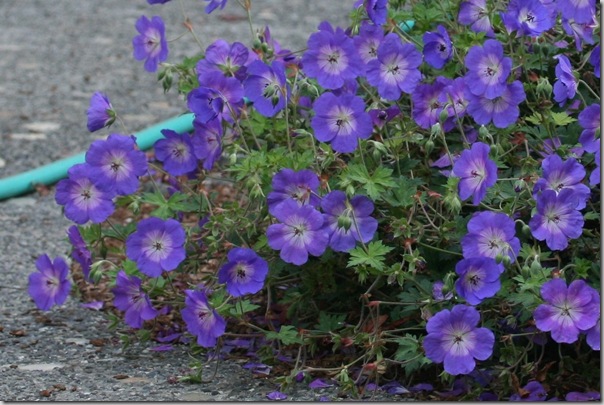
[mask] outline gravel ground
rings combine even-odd
[[[93,134],[87,133],[85,114],[91,93],[98,90],[106,92],[125,121],[127,129],[134,132],[184,111],[184,104],[175,93],[163,94],[154,75],[145,72],[141,64],[131,57],[131,39],[135,34],[134,23],[140,15],[161,15],[166,22],[168,38],[175,38],[183,32],[181,11],[176,1],[163,5],[150,6],[143,0],[68,1],[2,0],[0,4],[0,43],[2,80],[0,84],[0,179],[86,150],[91,141],[108,133]],[[175,377],[187,374],[190,358],[185,348],[163,353],[151,351],[149,345],[134,345],[125,350],[108,329],[103,313],[82,308],[76,298],[70,297],[65,305],[47,312],[37,311],[26,290],[28,275],[35,270],[35,258],[42,253],[67,256],[68,248],[64,233],[69,224],[54,201],[53,188],[47,195],[33,194],[0,202],[0,401],[56,400],[61,401],[261,401],[277,387],[268,379],[256,378],[236,361],[222,362],[215,378],[207,384],[175,383]],[[268,23],[274,37],[289,49],[303,49],[307,37],[324,18],[336,25],[343,25],[353,0],[324,1],[314,0],[253,0],[254,22],[258,28]],[[249,44],[249,29],[244,13],[231,0],[225,9],[208,16],[200,12],[191,13],[191,19],[205,46],[218,37]],[[323,395],[338,400],[335,389],[311,390],[301,384],[290,393],[289,400],[312,401]],[[190,50],[191,41],[171,43],[171,60],[177,60]],[[185,8],[202,8],[205,2],[184,0]],[[378,395],[378,399],[402,399]],[[214,370],[209,364],[208,375]]]

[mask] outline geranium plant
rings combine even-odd
[[[298,380],[330,379],[352,393],[390,381],[381,388],[428,398],[444,394],[462,399],[539,399],[593,397],[600,389],[600,81],[599,7],[594,0],[523,1],[447,0],[432,2],[393,0],[358,0],[351,10],[348,27],[335,27],[325,20],[309,36],[305,50],[285,50],[267,27],[257,28],[255,36],[232,44],[220,39],[182,61],[170,61],[163,19],[143,16],[137,22],[132,54],[148,72],[156,72],[164,90],[179,92],[194,124],[191,133],[178,133],[168,127],[147,155],[136,147],[136,138],[124,130],[92,144],[82,165],[74,166],[57,186],[56,201],[75,224],[68,230],[72,249],[71,277],[84,299],[104,299],[106,311],[125,343],[137,338],[173,344],[188,344],[199,360],[189,381],[201,380],[201,364],[239,347],[244,336],[250,359],[285,370],[276,375],[284,390]],[[40,310],[63,302],[69,283],[64,259],[41,256],[29,290]],[[121,120],[105,93],[92,95],[87,128],[98,130]],[[206,13],[220,12],[227,0],[207,0]],[[94,283],[104,295],[86,296],[86,283]],[[251,0],[236,0],[250,14]]]

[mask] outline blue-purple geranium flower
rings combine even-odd
[[[226,6],[227,0],[204,0],[207,4],[204,10],[207,14],[209,14],[213,12],[217,8],[221,10]]]
[[[466,82],[466,96],[468,100],[467,112],[479,125],[487,125],[492,121],[493,125],[498,128],[506,128],[516,122],[520,114],[519,104],[527,98],[522,84],[519,80],[506,85],[501,95],[492,99],[482,96],[477,96],[468,89],[474,84]]]
[[[269,246],[276,250],[280,250],[280,256],[283,261],[298,265],[302,265],[308,261],[308,255],[318,256],[322,255],[326,248],[329,240],[329,235],[323,226],[324,220],[323,215],[312,206],[308,205],[299,206],[297,202],[288,199],[277,206],[274,210],[273,215],[280,223],[270,225],[267,230],[267,237]]]
[[[206,123],[213,120],[232,122],[238,116],[240,108],[243,104],[243,87],[240,81],[234,77],[227,77],[216,71],[208,73],[199,79],[200,86],[190,91],[187,97],[187,103],[188,107],[195,115],[195,119],[202,123]]]
[[[150,21],[146,16],[142,16],[137,20],[135,25],[139,35],[135,36],[132,41],[133,47],[133,55],[136,60],[145,60],[144,67],[149,72],[156,72],[159,63],[165,61],[168,55],[168,48],[167,41],[165,37],[165,28],[163,20],[158,16],[153,16]]]
[[[569,189],[573,190],[578,200],[576,210],[581,210],[586,206],[586,202],[590,196],[590,188],[581,182],[586,174],[585,168],[575,158],[570,158],[564,161],[557,154],[551,154],[542,161],[542,177],[537,180],[533,189],[533,194],[537,194],[544,190],[553,190],[557,193],[564,189]]]
[[[114,295],[114,303],[115,307],[125,312],[124,316],[124,320],[130,327],[138,329],[142,327],[145,320],[149,320],[153,319],[158,315],[158,311],[153,307],[147,294],[142,291],[142,280],[135,276],[129,276],[121,269],[117,274],[115,287],[111,290]]]
[[[375,25],[379,26],[385,23],[387,18],[388,10],[388,0],[363,0],[364,6],[366,11],[369,18]]]
[[[71,288],[71,283],[68,278],[69,270],[67,263],[62,257],[56,257],[53,262],[47,254],[39,256],[35,264],[38,271],[29,275],[28,282],[28,292],[38,308],[42,310],[48,310],[54,305],[62,305],[66,300]]]
[[[465,305],[457,305],[451,310],[446,309],[437,313],[428,320],[426,327],[428,334],[423,341],[423,346],[426,356],[435,363],[444,363],[444,370],[451,375],[468,374],[474,370],[476,365],[475,359],[485,360],[491,356],[494,343],[494,333],[488,329],[476,327],[480,320],[480,314],[475,308]]]
[[[67,232],[68,238],[72,246],[71,257],[78,262],[82,270],[84,276],[86,280],[88,280],[90,271],[90,267],[92,263],[92,255],[85,242],[82,237],[78,227],[73,225],[68,228]]]
[[[228,261],[218,270],[218,282],[225,283],[227,292],[234,297],[238,297],[247,294],[254,294],[261,290],[268,272],[268,264],[265,260],[258,256],[254,250],[247,248],[233,248],[227,255]]]
[[[595,0],[557,0],[555,3],[563,18],[568,19],[572,19],[579,23],[588,23],[592,21],[596,13]]]
[[[314,132],[314,136],[321,142],[329,142],[334,151],[344,153],[354,152],[357,148],[359,139],[366,139],[370,137],[373,129],[371,118],[365,110],[365,103],[361,97],[350,94],[345,94],[337,96],[330,92],[323,93],[314,103],[313,108],[316,113],[311,122],[311,126]]]
[[[116,118],[116,114],[112,106],[108,97],[103,92],[94,92],[90,100],[90,104],[87,113],[87,127],[90,132],[94,132],[104,127],[108,127],[112,125]]]
[[[217,120],[213,120],[206,123],[205,124],[197,120],[193,120],[193,125],[194,131],[191,137],[191,141],[193,146],[193,150],[195,155],[198,159],[203,161],[202,167],[207,170],[211,170],[213,168],[214,164],[220,157],[222,153],[222,126],[221,122]]]
[[[130,136],[115,134],[110,134],[106,140],[96,140],[90,146],[85,156],[85,160],[92,168],[90,175],[94,177],[98,182],[100,188],[114,190],[119,195],[126,195],[134,193],[138,189],[139,183],[139,177],[145,174],[147,170],[147,161],[145,153],[135,148],[136,145],[134,136]]]
[[[558,63],[555,68],[556,80],[553,87],[554,100],[559,103],[560,107],[564,106],[567,100],[573,99],[576,95],[577,85],[576,79],[575,79],[570,61],[565,55],[560,54],[554,57],[558,59]]]
[[[507,87],[507,79],[511,71],[512,63],[511,58],[504,56],[503,45],[498,40],[488,39],[482,46],[476,45],[471,47],[466,56],[465,61],[465,65],[468,70],[465,76],[467,85],[471,93],[477,96],[482,96],[488,99],[493,99],[502,95]]]
[[[577,238],[581,236],[584,223],[584,218],[576,208],[579,203],[579,198],[575,194],[573,190],[567,188],[558,192],[551,190],[545,190],[538,194],[536,198],[537,207],[536,214],[530,219],[529,226],[534,238],[541,241],[545,240],[548,247],[552,250],[564,250],[568,245],[568,240]]]
[[[539,36],[544,32],[550,29],[553,25],[555,20],[550,11],[538,0],[511,0],[505,13],[501,13],[502,20],[509,34],[510,33],[516,31],[519,36],[523,35],[535,37]]]
[[[301,58],[302,68],[305,74],[309,77],[314,78],[318,81],[319,85],[326,89],[337,89],[343,86],[347,80],[353,80],[364,73],[363,64],[355,48],[353,40],[346,34],[342,28],[338,27],[335,30],[327,21],[323,21],[319,26],[319,31],[311,34],[307,42],[307,50]]]
[[[138,267],[141,272],[151,277],[157,277],[161,275],[162,271],[171,271],[177,268],[180,263],[186,258],[184,245],[186,237],[185,232],[181,224],[177,221],[173,219],[164,220],[154,217],[150,217],[138,222],[136,231],[129,235],[126,241],[126,255],[131,260],[136,261]]]
[[[68,171],[68,178],[60,180],[56,187],[55,200],[59,205],[64,206],[64,213],[67,218],[78,224],[83,224],[89,221],[96,223],[104,222],[113,212],[115,208],[112,198],[116,195],[114,189],[109,189],[101,188],[98,180],[90,178],[90,176],[94,169],[86,163],[73,165]]]
[[[594,67],[594,75],[598,78],[600,78],[601,74],[601,45],[599,44],[595,46],[590,55],[589,60],[590,64]]]
[[[398,100],[402,92],[412,94],[417,84],[421,79],[421,73],[418,69],[422,62],[422,56],[412,44],[407,43],[403,44],[401,38],[396,34],[392,33],[385,36],[377,51],[377,59],[372,60],[367,64],[366,73],[367,80],[372,86],[376,87],[380,96],[385,99],[390,100]]]
[[[541,331],[550,332],[553,340],[559,343],[572,343],[577,340],[581,331],[586,331],[595,326],[600,316],[600,297],[597,291],[591,287],[583,280],[573,280],[568,287],[564,279],[553,279],[543,284],[541,288],[541,295],[545,302],[537,307],[533,314],[536,326]]]
[[[481,257],[486,257],[494,259],[504,256],[509,257],[510,262],[514,262],[520,249],[520,241],[515,235],[515,223],[509,216],[503,213],[498,213],[490,211],[482,211],[473,215],[467,225],[468,233],[461,239],[461,245],[464,258]]]
[[[196,69],[197,74],[200,79],[209,73],[214,72],[219,72],[228,77],[237,77],[239,80],[244,78],[246,69],[245,66],[250,62],[251,55],[247,47],[243,44],[239,42],[234,42],[230,44],[226,41],[222,39],[218,39],[208,46],[205,53],[205,57],[197,62]]]
[[[477,142],[472,145],[471,149],[464,150],[455,162],[453,166],[453,175],[461,178],[458,185],[460,199],[464,200],[472,196],[474,205],[478,205],[486,194],[487,188],[493,186],[497,179],[497,165],[488,157],[490,150],[489,146],[481,142]]]
[[[358,53],[363,62],[364,62],[365,68],[369,62],[377,58],[377,50],[384,38],[384,32],[381,27],[367,23],[364,23],[360,26],[358,35],[354,36],[353,40]]]
[[[434,68],[441,69],[445,64],[451,60],[453,52],[453,47],[448,33],[444,27],[440,23],[437,27],[437,32],[427,32],[422,36],[424,45],[423,52],[424,60]]]
[[[270,66],[261,61],[254,61],[248,66],[247,71],[248,76],[243,83],[244,89],[244,94],[253,104],[255,109],[262,115],[267,117],[271,117],[284,108],[287,101],[290,97],[291,90],[286,81],[285,72],[285,65],[279,61],[273,61]]]
[[[320,182],[317,174],[310,170],[306,169],[295,171],[288,168],[284,168],[274,175],[272,182],[272,190],[267,197],[269,212],[273,215],[277,207],[284,202],[290,200],[295,202],[300,206],[309,204],[314,207],[318,207],[320,203],[320,199],[317,192]]]
[[[355,247],[357,241],[365,243],[369,242],[373,237],[377,228],[378,224],[376,219],[370,216],[374,209],[374,205],[370,199],[364,196],[360,195],[355,196],[348,200],[345,193],[338,190],[334,190],[323,197],[321,201],[321,207],[324,213],[325,222],[323,226],[326,228],[329,234],[329,246],[335,251],[342,252],[346,252]]]
[[[456,292],[471,305],[476,305],[482,302],[486,298],[494,296],[499,290],[501,286],[500,275],[504,270],[503,265],[488,257],[472,257],[463,259],[456,264],[455,270],[459,277],[455,284]]]
[[[193,144],[190,135],[187,133],[180,134],[172,130],[165,129],[160,132],[165,136],[154,143],[155,157],[163,163],[163,167],[165,171],[174,176],[178,176],[192,172],[197,168],[197,157],[195,156]]]
[[[476,32],[485,32],[489,36],[494,35],[486,5],[486,0],[465,0],[460,5],[458,16],[458,23],[466,25],[470,25],[472,30]]]
[[[600,139],[598,136],[600,132],[601,112],[600,103],[592,104],[583,109],[579,114],[578,119],[579,124],[583,129],[580,135],[579,140],[586,152],[594,153],[600,149]]]
[[[594,326],[585,331],[586,337],[586,343],[594,350],[599,351],[601,346],[601,322],[599,318]]]
[[[226,327],[226,322],[210,305],[204,292],[191,290],[185,290],[185,306],[181,311],[181,315],[187,326],[187,330],[193,335],[197,337],[197,343],[203,347],[215,347],[217,338],[224,334]]]
[[[425,129],[429,129],[435,124],[441,122],[441,114],[444,109],[447,102],[441,102],[442,97],[444,90],[451,84],[452,80],[439,75],[433,83],[429,84],[419,84],[416,88],[412,96],[413,108],[413,118],[417,125]],[[454,125],[454,121],[448,118],[441,123],[445,132],[452,129]],[[446,109],[447,114],[450,115],[450,110]]]

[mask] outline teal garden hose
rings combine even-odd
[[[37,184],[50,185],[55,183],[63,178],[67,177],[68,170],[74,165],[85,161],[85,152],[56,161],[47,165],[33,169],[11,177],[0,179],[0,200],[11,198],[33,191]],[[156,141],[163,137],[161,131],[165,129],[169,129],[179,133],[189,132],[193,130],[193,114],[185,114],[167,120],[147,128],[134,134],[139,149],[146,150],[152,147]]]

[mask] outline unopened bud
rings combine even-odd
[[[435,137],[441,134],[441,127],[440,123],[435,123],[437,124],[432,125],[431,130],[431,137]]]
[[[448,109],[444,108],[443,108],[439,114],[439,122],[445,122],[450,116]]]
[[[434,142],[430,139],[428,139],[425,144],[425,150],[427,155],[430,155],[434,148]]]

